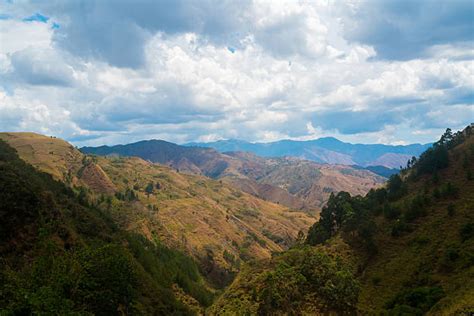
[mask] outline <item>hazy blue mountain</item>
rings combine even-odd
[[[267,143],[252,143],[240,140],[225,140],[207,143],[190,143],[185,146],[196,146],[213,148],[221,152],[236,151],[247,151],[263,157],[273,157],[292,156],[324,163],[369,166],[384,166],[388,168],[398,168],[406,165],[406,161],[413,156],[418,156],[432,144],[391,145],[373,144],[354,144],[346,143],[332,137],[326,137],[314,140],[302,141],[285,140]]]
[[[386,178],[389,178],[391,175],[396,174],[400,172],[400,169],[394,168],[390,168],[383,166],[377,165],[379,166],[372,166],[362,167],[355,165],[351,167],[353,167],[357,169],[363,169],[368,170],[376,174]]]

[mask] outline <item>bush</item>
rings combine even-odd
[[[402,311],[409,312],[407,315],[422,315],[430,310],[433,305],[445,296],[443,289],[439,287],[419,287],[412,289],[404,290],[398,294],[391,300],[386,304],[386,308],[390,310],[392,315],[406,315],[404,314],[398,314],[396,313]]]
[[[407,222],[411,222],[418,218],[426,215],[426,212],[424,208],[424,198],[420,195],[418,195],[411,201],[410,206],[407,211],[406,210],[404,214],[404,218]]]
[[[396,237],[398,237],[402,235],[403,233],[412,231],[411,227],[403,220],[398,220],[392,225],[391,232],[391,236]]]
[[[406,193],[406,186],[403,182],[399,174],[395,174],[391,176],[390,177],[387,183],[387,197],[392,200],[396,199],[402,196]]]
[[[264,273],[259,277],[262,285],[257,295],[260,305],[259,314],[269,315],[276,312],[293,313],[300,307],[304,305],[306,299],[313,301],[314,297],[322,301],[324,305],[340,312],[354,311],[359,292],[359,284],[349,270],[325,254],[309,247],[297,249],[292,249],[276,259],[277,263],[274,269]]]
[[[386,219],[393,220],[399,218],[399,217],[401,213],[399,208],[390,205],[391,204],[385,204],[383,210],[383,214]]]
[[[448,182],[441,187],[441,196],[446,197],[457,197],[459,192],[459,188],[454,185],[450,182]]]
[[[463,225],[460,230],[460,235],[461,239],[463,242],[473,237],[474,235],[474,223],[470,222]]]
[[[318,222],[311,226],[308,232],[306,239],[306,243],[313,246],[319,244],[323,243],[331,237],[328,231]]]

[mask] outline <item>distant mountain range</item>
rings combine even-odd
[[[432,145],[430,144],[393,145],[373,144],[356,144],[346,143],[332,137],[327,137],[314,140],[304,141],[283,140],[274,142],[264,143],[252,143],[240,140],[224,140],[207,143],[189,143],[184,146],[193,146],[214,148],[220,152],[231,152],[239,151],[250,152],[263,157],[279,157],[290,156],[322,163],[366,166],[383,166],[389,168],[398,168],[401,166],[405,167],[407,161],[413,156],[418,156]]]
[[[284,205],[296,209],[318,210],[327,200],[331,192],[347,191],[354,195],[365,194],[369,190],[382,184],[386,179],[371,171],[357,166],[322,164],[313,161],[290,157],[261,157],[249,152],[231,152],[221,153],[212,148],[189,146],[182,146],[160,140],[149,140],[125,145],[93,147],[84,147],[80,149],[84,153],[106,156],[114,155],[121,156],[135,156],[149,161],[166,165],[185,173],[199,174],[215,179],[223,180],[244,191],[260,198]],[[378,173],[389,173],[394,171],[383,167],[379,167]]]

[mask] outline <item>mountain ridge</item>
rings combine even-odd
[[[108,157],[85,155],[64,140],[32,133],[0,133],[0,138],[17,151],[20,158],[42,172],[46,172],[76,191],[82,200],[108,211],[113,210],[111,215],[115,223],[125,230],[139,235],[151,241],[157,239],[166,246],[182,251],[195,259],[208,278],[220,286],[229,281],[239,268],[241,262],[254,258],[270,257],[272,252],[281,251],[293,243],[300,230],[307,229],[316,219],[307,212],[291,210],[286,207],[272,203],[241,191],[222,181],[215,180],[199,175],[185,174],[167,166],[152,163],[137,157]]]
[[[324,162],[334,164],[340,163],[349,165],[372,166],[380,165],[391,168],[397,168],[406,166],[406,161],[413,156],[417,156],[432,145],[430,144],[421,144],[397,145],[349,143],[341,141],[333,137],[326,137],[317,139],[304,141],[292,140],[283,140],[265,143],[259,142],[253,143],[241,140],[221,140],[214,142],[203,143],[201,142],[194,142],[183,144],[185,146],[194,146],[214,148],[220,152],[237,151],[248,151],[264,157],[276,157],[289,156],[298,157],[318,162]],[[389,161],[385,161],[377,163],[377,158],[389,153],[396,155]]]
[[[294,209],[306,209],[314,211],[320,209],[333,191],[348,190],[353,194],[364,194],[371,188],[382,184],[385,178],[381,177],[369,170],[352,167],[348,165],[339,165],[321,164],[314,161],[299,159],[291,156],[271,158],[258,156],[250,152],[231,152],[221,153],[212,148],[182,146],[159,140],[148,140],[125,145],[92,147],[83,147],[80,151],[90,154],[103,155],[136,156],[149,161],[169,166],[183,172],[194,174],[201,174],[211,178],[226,181],[246,192],[267,200],[285,205]],[[308,176],[316,172],[314,177]]]
[[[319,220],[308,231],[305,242],[296,245],[289,250],[246,268],[210,309],[217,315],[222,311],[231,314],[239,313],[275,315],[293,314],[304,315],[472,315],[474,311],[474,176],[474,128],[469,127],[454,134],[450,129],[429,149],[398,174],[391,176],[385,187],[372,190],[365,196],[352,196],[345,191],[332,195],[320,214]]]

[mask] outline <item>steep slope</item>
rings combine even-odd
[[[266,200],[274,202],[296,209],[304,209],[314,211],[318,211],[327,200],[330,192],[336,192],[346,190],[353,194],[366,194],[369,189],[382,183],[385,179],[369,171],[349,166],[330,165],[317,163],[293,158],[262,158],[250,153],[240,152],[232,152],[220,153],[213,149],[193,147],[185,147],[161,141],[145,141],[127,145],[121,145],[109,147],[105,146],[95,148],[87,147],[80,149],[84,152],[105,155],[136,156],[150,161],[168,165],[183,172],[202,174],[215,179],[223,180],[244,191]]]
[[[352,197],[345,191],[331,196],[321,213],[320,219],[308,232],[306,244],[276,256],[272,259],[244,269],[231,286],[217,301],[210,310],[217,315],[220,308],[229,311],[248,310],[279,315],[291,312],[297,314],[345,313],[401,315],[471,315],[474,311],[474,131],[468,128],[453,135],[449,129],[435,145],[424,153],[412,168],[404,170],[401,177],[397,175],[391,177],[386,187],[371,191],[364,197]],[[321,287],[312,287],[313,282],[320,283]],[[339,300],[336,307],[330,303]]]
[[[48,174],[40,172],[20,159],[12,148],[0,139],[0,259],[0,315],[69,315],[154,314],[169,314],[192,315],[211,303],[213,294],[209,291],[193,260],[181,253],[122,230],[116,226],[108,211],[87,205],[61,182],[56,181]],[[184,298],[195,303],[186,305]]]
[[[414,156],[418,156],[431,145],[429,144],[422,145],[416,144],[401,146],[396,146],[373,144],[355,144],[345,143],[331,137],[307,141],[299,141],[285,140],[268,143],[252,143],[236,140],[228,140],[206,143],[191,143],[186,145],[190,146],[209,147],[218,150],[219,152],[240,151],[250,152],[263,157],[278,157],[291,156],[322,163],[367,166],[374,166],[379,165],[391,168],[398,168],[406,165],[407,160]]]
[[[25,133],[0,133],[0,139],[7,141],[10,145],[15,148],[20,156],[31,164],[39,169],[52,175],[57,180],[66,181],[70,172],[76,174],[82,166],[81,160],[83,156],[81,152],[65,141],[54,137],[48,137],[34,133]]]
[[[300,230],[306,230],[315,220],[306,213],[293,211],[282,206],[267,202],[233,188],[221,182],[197,175],[183,174],[167,167],[145,161],[139,158],[106,157],[88,156],[78,153],[76,159],[69,162],[62,159],[57,159],[46,164],[40,163],[37,159],[44,159],[33,150],[37,148],[49,152],[49,146],[55,147],[64,141],[35,134],[35,145],[25,156],[20,151],[20,157],[38,168],[56,175],[61,174],[69,175],[64,181],[73,187],[83,199],[97,206],[111,211],[111,215],[121,228],[140,234],[150,240],[158,239],[167,246],[180,249],[191,255],[196,259],[207,276],[220,286],[231,280],[234,273],[239,270],[240,262],[255,258],[269,258],[272,252],[282,251],[294,242]],[[28,143],[20,140],[25,134],[0,134],[0,136],[13,146]],[[67,182],[69,178],[77,180]],[[56,165],[54,161],[62,162]]]
[[[347,191],[354,195],[365,194],[372,188],[378,187],[385,182],[385,178],[378,176],[367,170],[348,166],[338,165],[319,164],[315,162],[286,157],[284,158],[261,158],[248,153],[233,152],[227,154],[238,159],[242,162],[242,166],[238,170],[241,174],[254,179],[260,184],[270,185],[277,188],[282,189],[302,201],[304,206],[319,210],[327,201],[331,192]],[[237,177],[228,177],[234,184],[242,181]]]

